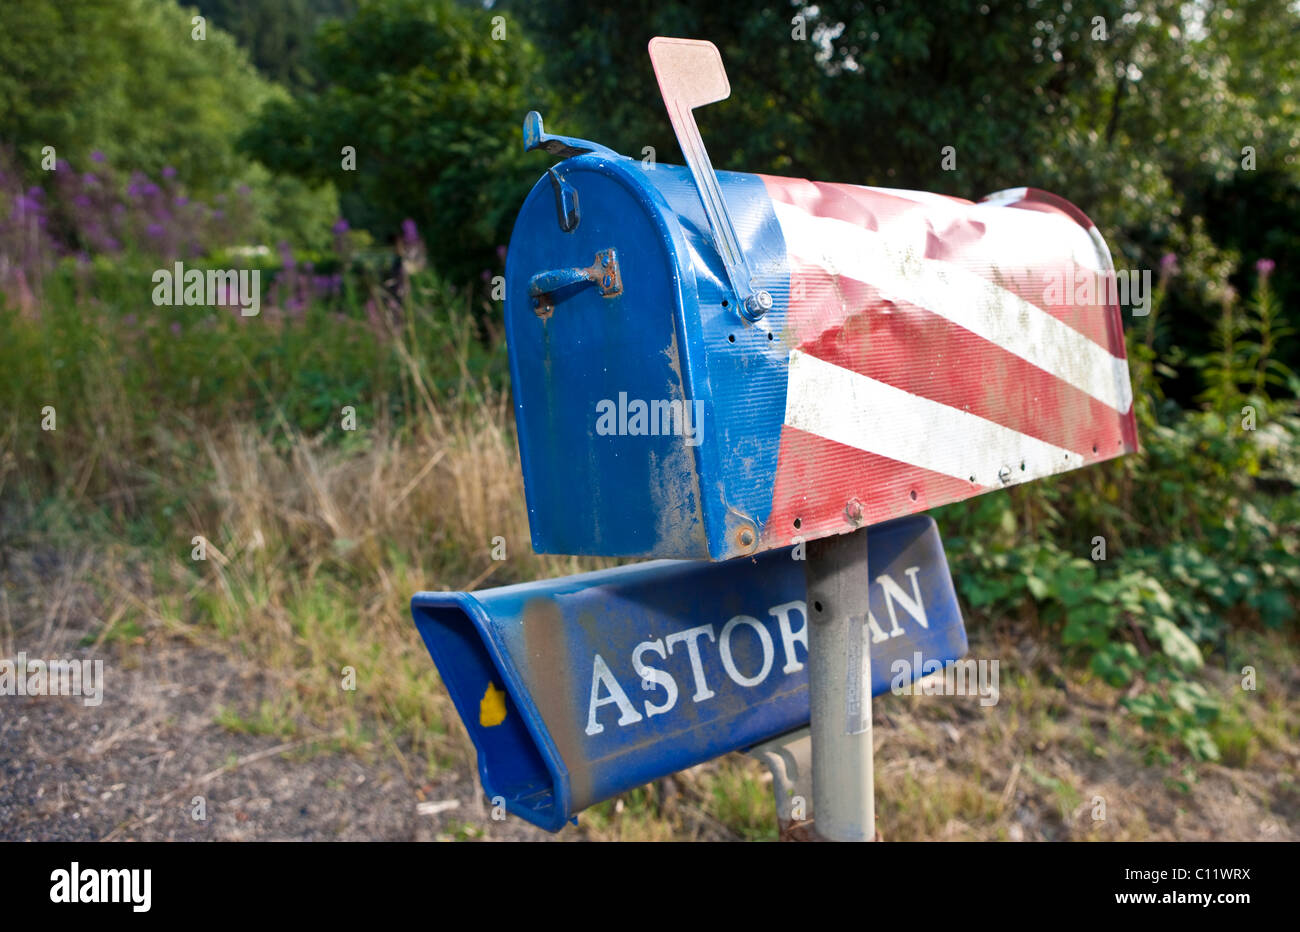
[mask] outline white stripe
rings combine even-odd
[[[834,276],[843,275],[878,288],[883,296],[919,306],[997,345],[1123,414],[1133,403],[1127,362],[1036,306],[958,264],[924,258],[924,237],[900,242],[895,229],[885,234],[832,218],[815,217],[795,206],[773,201],[790,257],[821,268]]]
[[[1000,206],[1005,206],[1023,201],[1028,195],[1028,188],[1023,186],[1015,188],[1006,189],[991,193],[982,199],[982,203]]]
[[[952,209],[960,209],[972,206],[971,202],[956,201],[943,195],[931,192],[908,189],[896,189],[865,185],[851,185],[862,189],[886,195],[899,197],[930,206]]]
[[[829,440],[938,473],[990,487],[1014,484],[1084,466],[1083,456],[1029,436],[966,411],[933,401],[794,349],[790,355],[785,424]]]
[[[1067,260],[1096,273],[1104,273],[1110,268],[1101,258],[1103,253],[1108,258],[1110,253],[1103,243],[1100,251],[1093,236],[1095,228],[1085,229],[1071,218],[1035,210],[1007,210],[1003,208],[1024,200],[1028,192],[1024,187],[997,192],[976,203],[958,201],[930,192],[859,186],[866,190],[905,198],[943,214],[947,222],[977,219],[986,226],[978,247],[984,255],[1013,256],[1015,266],[1044,268],[1059,267]]]

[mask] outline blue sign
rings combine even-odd
[[[487,796],[528,821],[554,832],[589,805],[660,777],[799,728],[809,721],[804,566],[788,548],[721,563],[665,560],[470,593],[419,592],[411,601],[414,619],[478,751],[480,773]],[[968,643],[937,527],[928,516],[910,516],[869,529],[870,612],[862,630],[870,642],[873,695],[883,693],[898,676],[892,665],[901,658],[915,674],[961,657]]]

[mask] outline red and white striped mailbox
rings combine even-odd
[[[933,523],[920,519],[866,528],[963,498],[1114,457],[1137,446],[1119,306],[1110,298],[1113,269],[1105,242],[1080,210],[1053,195],[1022,187],[975,202],[919,192],[713,171],[691,112],[730,93],[717,49],[705,41],[657,38],[649,44],[652,62],[688,167],[646,164],[589,141],[547,134],[536,112],[524,120],[525,146],[559,156],[529,195],[518,216],[507,259],[506,321],[518,432],[533,543],[537,552],[728,560],[807,542],[805,547],[710,567],[669,561],[477,594],[418,594],[412,612],[478,748],[484,785],[498,789],[509,811],[556,829],[579,808],[627,787],[761,739],[789,742],[788,730],[808,720],[816,832],[835,841],[873,838],[871,701],[885,683],[870,673],[902,643],[893,600],[906,607],[938,660],[950,663],[966,650],[958,603]],[[782,678],[771,678],[777,634],[758,617],[770,601],[772,617],[803,616],[808,688],[790,677],[804,669],[793,628],[778,631],[790,648]],[[719,662],[736,690],[714,691],[699,642],[713,642],[717,622]],[[873,621],[871,581],[885,587],[891,634]],[[695,684],[692,703],[678,708],[679,682]],[[886,567],[869,567],[868,534]]]
[[[520,444],[534,546],[539,552],[725,559],[835,534],[1110,458],[1137,448],[1120,308],[1104,285],[1114,273],[1106,243],[1082,211],[1060,198],[1028,187],[1004,191],[976,202],[922,192],[713,171],[690,109],[728,95],[725,72],[711,43],[656,38],[650,52],[689,168],[646,164],[587,141],[547,135],[535,113],[524,124],[527,144],[565,157],[541,178],[519,213],[507,260],[506,320]]]

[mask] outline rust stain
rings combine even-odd
[[[663,552],[707,554],[708,546],[703,514],[703,503],[694,453],[682,437],[678,437],[667,454],[661,458],[651,452],[649,460],[651,475],[658,477],[648,490],[656,512],[655,550]],[[688,397],[683,376],[675,323],[669,318],[670,339],[662,352],[673,375],[666,384],[666,398],[682,398],[683,414],[696,400]],[[697,432],[705,431],[706,423],[693,424]]]
[[[526,603],[522,615],[523,641],[529,662],[525,668],[529,678],[526,685],[568,773],[573,811],[578,811],[592,802],[590,772],[584,764],[584,736],[579,722],[580,704],[573,693],[569,654],[569,638],[563,613],[553,599],[537,598]]]

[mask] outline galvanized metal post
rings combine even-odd
[[[865,631],[869,606],[868,531],[864,528],[851,533],[811,541],[806,544],[805,576],[807,601],[814,829],[821,837],[834,841],[871,841],[875,836],[870,664],[870,640]]]

